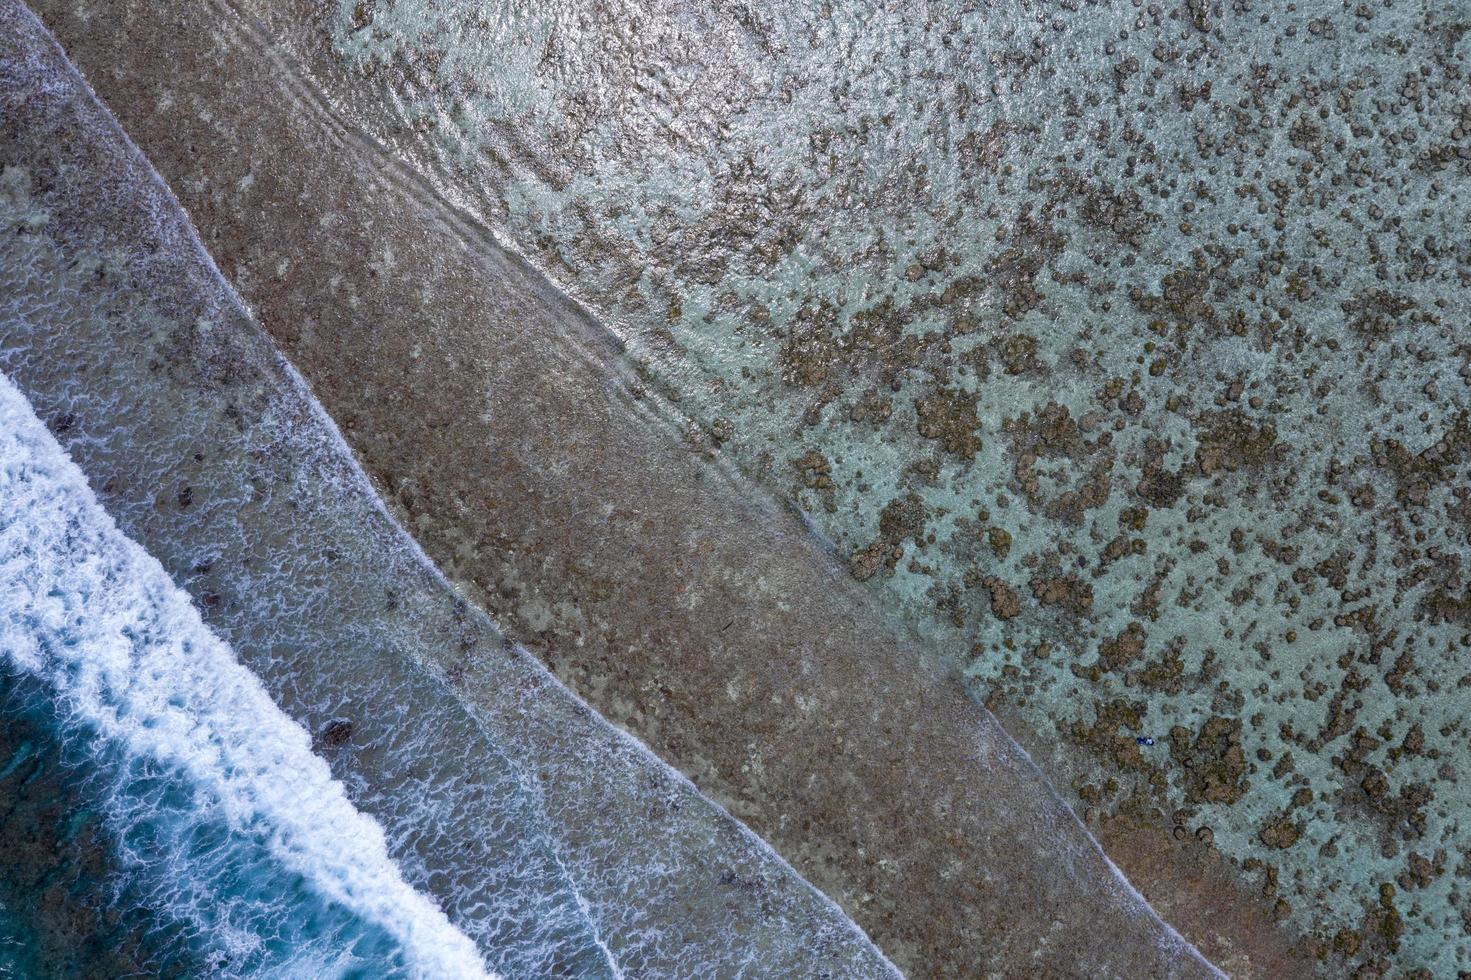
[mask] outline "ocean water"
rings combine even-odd
[[[489,969],[506,976],[726,976],[758,971],[790,975],[890,976],[894,969],[832,902],[817,893],[763,843],[641,746],[590,711],[455,593],[387,514],[334,427],[222,278],[173,198],[24,6],[0,2],[0,224],[0,363],[62,443],[122,532],[147,549],[299,733],[364,820],[376,822],[391,866],[474,947]],[[388,929],[369,971],[414,966]],[[257,912],[294,923],[285,894],[259,897]],[[251,717],[222,712],[218,723],[250,729]],[[99,823],[97,854],[117,853]],[[298,795],[302,820],[320,801]],[[312,949],[296,936],[272,948]]]
[[[39,779],[62,798],[23,798],[4,818],[9,873],[3,878],[11,920],[32,914],[35,898],[16,871],[28,861],[55,863],[39,881],[68,875],[77,865],[45,854],[27,854],[18,827],[37,821],[62,849],[74,843],[85,825],[107,846],[106,874],[71,874],[66,901],[114,917],[155,969],[164,975],[489,977],[473,944],[434,903],[407,885],[388,853],[382,827],[355,809],[312,746],[311,735],[279,710],[258,680],[204,623],[158,562],[118,530],[73,464],[8,379],[0,379],[0,699],[7,755],[0,767],[0,780],[27,785]],[[68,973],[53,959],[44,966],[53,976]],[[88,974],[98,965],[81,959],[72,966]]]

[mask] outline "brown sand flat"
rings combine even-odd
[[[451,577],[608,718],[628,728],[776,847],[802,874],[841,904],[903,970],[917,976],[1206,976],[1213,971],[1136,897],[994,719],[873,615],[796,517],[730,480],[638,401],[613,343],[584,314],[309,98],[270,56],[257,28],[210,4],[54,3],[34,6],[185,205],[217,262],[310,383],[405,524]]]

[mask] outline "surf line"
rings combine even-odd
[[[389,855],[382,826],[355,808],[323,760],[312,752],[310,735],[278,708],[259,680],[209,628],[156,560],[121,531],[97,500],[84,477],[7,377],[0,375],[0,655],[14,669],[44,681],[62,703],[63,714],[130,760],[178,773],[215,802],[213,809],[236,833],[263,838],[273,859],[302,878],[323,901],[336,904],[393,938],[415,977],[491,978],[473,942],[431,900],[408,884]]]

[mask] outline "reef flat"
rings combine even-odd
[[[1450,976],[1471,961],[1466,779],[1471,594],[1468,585],[1471,263],[1471,23],[1465,5],[1438,0],[1338,3],[1175,2],[697,4],[594,2],[534,6],[348,1],[301,43],[342,106],[614,328],[696,445],[793,499],[894,622],[912,623],[1041,760],[1149,898],[1223,964],[1232,945],[1209,940],[1224,922],[1179,884],[1223,859],[1326,974]]]

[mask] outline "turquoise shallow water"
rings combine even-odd
[[[1465,879],[1467,629],[1468,317],[1471,38],[1463,4],[1424,0],[1369,3],[808,4],[703,6],[612,0],[553,4],[339,3],[325,33],[299,42],[346,67],[338,102],[462,206],[496,228],[624,339],[697,448],[726,458],[796,502],[893,619],[917,626],[982,699],[1059,751],[1050,773],[1083,811],[1158,825],[1163,851],[1203,840],[1231,862],[1332,973],[1393,967],[1449,975],[1471,960]]]

